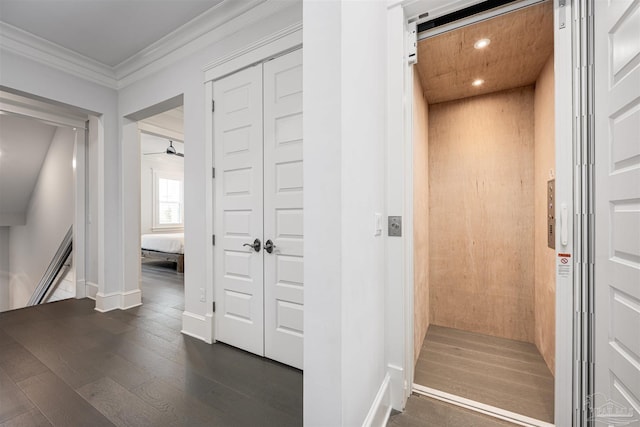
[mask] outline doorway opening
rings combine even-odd
[[[89,293],[85,288],[86,279],[85,252],[92,258],[96,256],[85,232],[86,175],[89,168],[87,142],[89,111],[58,103],[8,88],[2,87],[0,93],[0,312],[70,298],[84,298]]]
[[[418,43],[418,63],[413,69],[414,207],[413,217],[414,263],[414,389],[491,408],[541,424],[554,422],[556,237],[555,232],[555,107],[553,2],[545,1],[453,30],[424,36]]]
[[[162,313],[171,315],[177,331],[181,329],[181,317],[184,310],[184,235],[185,215],[184,192],[184,158],[185,154],[184,131],[184,114],[182,105],[138,121],[140,141],[140,242],[141,264],[141,286],[143,293],[143,303],[152,309],[156,306]]]

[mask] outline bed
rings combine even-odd
[[[175,262],[177,272],[184,273],[184,233],[155,233],[153,234],[142,234],[141,239],[142,258],[151,259],[158,259]]]

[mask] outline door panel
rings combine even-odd
[[[303,361],[303,238],[303,192],[302,123],[302,52],[298,50],[268,62],[264,64],[264,214],[265,240],[271,239],[276,247],[271,254],[265,253],[265,356],[301,369]]]
[[[217,235],[214,268],[216,296],[216,339],[259,355],[264,355],[263,320],[263,251],[256,252],[251,248],[243,245],[263,236],[263,143],[262,120],[262,65],[257,65],[215,82],[214,87],[215,110],[214,115],[214,162],[216,166],[214,224]]]
[[[623,410],[634,412],[636,421],[640,415],[640,286],[640,1],[608,1],[595,0],[595,101],[596,215],[595,316],[596,324],[595,387],[600,399],[595,401],[595,407],[601,407],[609,399],[621,406]],[[606,412],[596,414],[596,421],[608,421]]]

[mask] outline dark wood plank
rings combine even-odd
[[[0,368],[15,382],[17,382],[35,375],[48,371],[47,367],[31,353],[20,344],[16,343],[3,346],[0,355]]]
[[[136,395],[141,399],[162,413],[167,419],[171,420],[180,425],[199,426],[222,425],[229,424],[223,413],[199,401],[195,396],[203,392],[201,382],[194,381],[190,384],[188,393],[183,391],[164,381],[159,379],[155,379],[142,385],[135,390]],[[209,392],[208,387],[204,387],[204,392]]]
[[[15,374],[14,386],[32,405],[13,412],[23,412],[10,417],[11,425],[191,425],[196,426],[227,425],[293,426],[302,424],[302,372],[222,344],[209,345],[180,333],[184,302],[182,276],[171,271],[143,266],[143,306],[126,311],[96,312],[92,300],[67,300],[44,306],[0,314],[0,365],[10,368]]]
[[[0,368],[0,423],[5,422],[19,415],[27,413],[34,409],[34,405],[7,374]]]
[[[47,427],[52,425],[44,416],[39,410],[34,408],[34,409],[3,422],[0,423],[0,426],[5,427]]]
[[[77,355],[77,365],[84,367],[87,371],[92,370],[114,381],[124,388],[130,390],[156,377],[152,372],[141,368],[114,353],[95,350],[90,350]]]
[[[94,407],[99,411],[115,425],[121,427],[165,426],[172,425],[178,425],[172,423],[160,412],[109,378],[102,378],[102,379],[86,385],[78,389],[78,393],[82,396]]]
[[[27,396],[40,410],[43,414],[52,424],[60,426],[114,426],[111,422],[53,373],[48,372],[27,379],[17,384]]]

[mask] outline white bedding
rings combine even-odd
[[[184,254],[184,233],[173,233],[161,234],[158,233],[154,234],[142,234],[141,245],[142,249],[168,253],[173,253]]]

